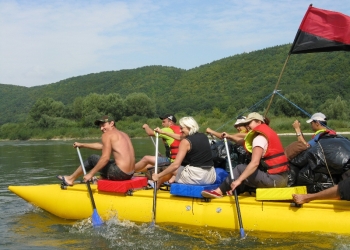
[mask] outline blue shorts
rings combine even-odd
[[[170,158],[166,157],[158,157],[158,165],[164,165],[168,163],[172,163],[171,162]]]

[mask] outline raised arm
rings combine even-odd
[[[307,141],[305,139],[301,130],[300,123],[298,120],[295,120],[292,125],[295,131],[297,138],[297,140],[305,144],[306,145],[308,145]]]
[[[150,128],[148,124],[144,124],[142,127],[149,136],[155,136],[155,135],[154,131]]]

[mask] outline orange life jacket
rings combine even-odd
[[[180,140],[174,140],[170,146],[169,144],[170,150],[170,154],[169,158],[171,159],[175,159],[177,154],[179,150],[179,148]],[[171,128],[174,132],[176,134],[181,134],[181,131],[180,126],[176,125],[172,125],[168,128]]]
[[[269,126],[265,124],[261,124],[256,126],[253,130],[249,132],[245,139],[245,147],[248,152],[252,153],[252,142],[255,137],[259,134],[263,135],[268,141],[268,146],[266,151],[260,162],[261,167],[265,168],[269,174],[277,174],[285,172],[289,170],[288,161],[287,157],[285,155],[283,147],[281,142],[276,132],[269,127]]]

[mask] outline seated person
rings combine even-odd
[[[238,132],[239,133],[231,134],[230,135],[225,132],[221,133],[215,131],[209,128],[206,129],[206,132],[217,137],[218,138],[222,139],[224,138],[223,134],[228,139],[235,142],[237,144],[229,145],[229,149],[231,158],[232,166],[234,167],[239,164],[249,163],[250,159],[250,155],[247,152],[242,145],[245,137],[249,131],[249,127],[244,124],[245,116],[241,116],[237,118],[237,119],[234,125]],[[218,142],[212,142],[213,156],[214,163],[215,167],[220,167],[226,169],[228,168],[227,162],[226,160],[227,156],[226,149],[223,151],[220,149],[225,146],[222,141]],[[219,155],[219,152],[226,152],[222,155]]]
[[[310,119],[305,122],[310,123],[311,127],[314,132],[314,133],[311,140],[307,142],[306,141],[301,130],[300,123],[298,120],[294,121],[293,126],[295,130],[298,141],[299,141],[303,143],[308,146],[306,147],[314,146],[319,137],[323,135],[324,133],[333,134],[335,135],[337,133],[333,130],[329,130],[327,127],[327,120],[326,116],[322,113],[316,113],[312,115]]]
[[[168,180],[170,184],[174,182],[188,184],[213,184],[216,179],[216,173],[214,167],[210,145],[206,135],[198,132],[199,127],[196,121],[191,117],[182,117],[179,122],[181,130],[181,140],[178,153],[173,163],[166,169],[160,173],[152,175],[152,179],[157,182],[157,187]]]
[[[172,134],[173,133],[180,136],[180,127],[176,123],[176,119],[174,115],[168,114],[159,117],[162,121],[163,133],[159,133],[159,137],[162,138],[164,145],[166,149],[166,157],[158,156],[158,164],[163,165],[163,164],[168,165],[173,162],[176,156],[180,142],[179,139],[175,139],[172,137],[165,134],[166,133]],[[154,155],[146,155],[139,161],[135,165],[135,172],[145,172],[147,168],[154,166],[156,159]],[[160,130],[159,128],[152,130],[148,125],[144,123],[143,128],[149,136],[155,136],[155,132],[158,132],[157,129]]]
[[[243,140],[247,133],[248,133],[249,129],[244,123],[242,123],[245,119],[247,117],[243,116],[239,116],[241,117],[238,117],[234,125],[235,128],[237,129],[238,133],[229,136],[231,137],[230,139],[236,142],[236,143],[241,140]],[[206,133],[216,136],[218,138],[222,139],[222,133],[214,131],[208,127],[206,130]]]
[[[102,154],[101,156],[94,154],[89,157],[84,163],[85,171],[91,171],[83,177],[84,182],[91,180],[97,172],[100,172],[102,178],[112,180],[130,180],[133,176],[134,172],[135,160],[134,148],[128,135],[116,128],[114,120],[108,116],[103,116],[102,118],[95,121],[95,125],[99,126],[101,131],[103,132],[102,136],[101,143],[83,143],[75,142],[73,145],[74,147],[102,150]],[[79,166],[72,175],[64,176],[58,175],[57,178],[61,180],[64,185],[72,187],[75,180],[84,173],[81,165]],[[114,159],[110,160],[111,155],[113,155]]]
[[[227,193],[232,194],[232,191],[239,187],[238,193],[242,193],[245,189],[245,185],[254,188],[283,187],[287,187],[288,175],[288,161],[284,153],[284,150],[281,142],[277,134],[268,125],[270,121],[254,111],[248,115],[244,122],[251,130],[246,136],[244,140],[244,147],[252,154],[250,164],[241,164],[236,166],[233,170],[234,181],[232,180],[230,174],[226,179],[220,186],[220,187],[214,190],[205,190],[201,193],[203,197],[210,198],[220,198]],[[222,136],[227,137],[226,132]]]

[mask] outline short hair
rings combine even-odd
[[[194,119],[195,118],[188,116],[190,117],[184,117],[179,120],[179,123],[181,127],[187,127],[189,130],[189,135],[195,134],[199,129],[199,127],[197,123]]]

